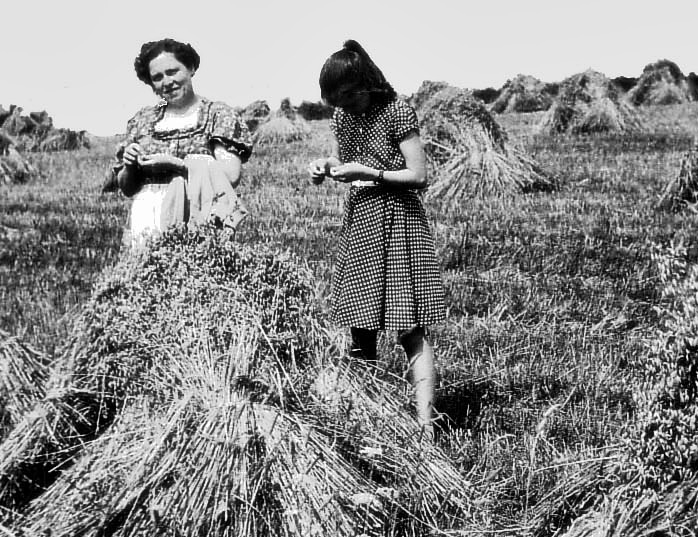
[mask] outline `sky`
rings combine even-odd
[[[399,93],[411,96],[424,80],[442,80],[456,86],[473,89],[501,86],[520,72],[553,83],[591,67],[609,76],[638,76],[646,64],[665,58],[676,62],[685,74],[698,70],[695,23],[696,0],[445,0],[355,0],[348,2],[325,0],[186,0],[32,0],[0,0],[0,49],[4,57],[0,69],[0,106],[20,105],[25,112],[47,110],[56,126],[106,136],[123,132],[127,121],[139,108],[157,102],[151,90],[134,76],[133,61],[143,42],[169,37],[191,43],[202,58],[193,82],[197,94],[241,107],[262,98],[275,110],[286,96],[294,104],[320,100],[318,76],[324,60],[350,38],[360,42]]]

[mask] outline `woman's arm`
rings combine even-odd
[[[426,166],[426,158],[418,132],[412,131],[398,144],[405,159],[406,169],[391,171],[383,171],[381,180],[381,170],[369,167],[355,162],[333,167],[330,174],[333,179],[344,182],[349,182],[357,180],[373,180],[391,186],[413,189],[421,189],[427,187]]]
[[[135,194],[141,186],[141,179],[139,176],[139,172],[137,167],[133,165],[124,165],[119,171],[117,175],[117,182],[120,190],[125,196],[129,197]]]
[[[238,155],[226,149],[221,142],[213,141],[213,151],[215,159],[220,163],[232,186],[235,187],[239,184],[242,168],[242,161]]]

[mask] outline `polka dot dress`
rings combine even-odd
[[[348,194],[333,281],[331,300],[333,321],[341,325],[367,329],[403,330],[415,325],[428,326],[445,319],[444,292],[435,253],[434,242],[419,195],[414,190],[396,189],[385,186],[352,186]],[[392,170],[404,169],[406,164],[398,145],[408,133],[419,130],[415,111],[405,101],[395,100],[385,105],[376,105],[361,115],[354,115],[337,108],[331,121],[331,127],[338,141],[341,161],[358,162],[377,169]]]

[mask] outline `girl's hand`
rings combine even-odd
[[[123,152],[123,160],[126,166],[136,166],[139,164],[138,160],[143,154],[142,148],[139,144],[134,142],[126,146]]]
[[[144,155],[139,158],[138,162],[143,170],[147,173],[162,173],[166,172],[171,173],[182,173],[186,168],[183,160],[172,155],[161,153],[156,153],[148,155]]]
[[[329,170],[329,175],[335,180],[341,182],[350,182],[360,180],[372,180],[376,179],[376,171],[372,168],[356,162],[351,162],[334,167]]]
[[[328,159],[324,158],[320,158],[322,159],[317,159],[311,162],[308,168],[309,173],[313,184],[321,184],[329,173],[329,166]]]

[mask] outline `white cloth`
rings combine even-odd
[[[132,202],[129,221],[129,229],[131,246],[138,246],[143,244],[148,237],[162,231],[161,226],[161,211],[164,199],[168,189],[169,184],[145,184],[132,198]]]

